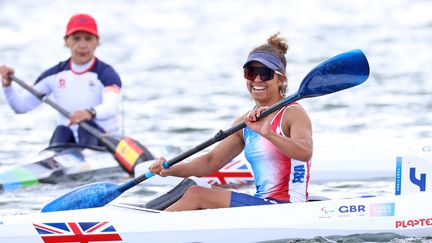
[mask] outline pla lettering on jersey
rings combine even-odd
[[[294,172],[293,177],[294,177],[292,181],[294,183],[304,183],[305,175],[305,169],[304,165],[297,165],[299,166],[294,166]]]
[[[339,212],[344,213],[354,213],[365,212],[365,206],[363,205],[349,205],[347,206],[343,206],[339,207]]]
[[[432,218],[423,218],[421,219],[417,219],[403,220],[399,220],[395,221],[395,227],[398,228],[411,228],[428,226],[432,226]]]
[[[410,171],[409,174],[410,174],[409,177],[411,182],[416,185],[420,188],[420,191],[426,191],[426,174],[424,173],[420,173],[420,179],[417,179],[416,174],[416,169],[415,167],[411,167],[409,171]]]

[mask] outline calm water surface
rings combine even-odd
[[[314,133],[314,145],[317,151],[328,148],[341,148],[334,156],[348,159],[353,156],[362,156],[346,148],[381,148],[373,150],[404,152],[429,144],[432,136],[432,99],[431,70],[432,54],[432,2],[424,0],[345,1],[339,0],[322,1],[314,0],[301,1],[273,0],[264,1],[228,0],[213,1],[169,0],[164,1],[104,0],[48,1],[0,0],[0,64],[7,64],[15,68],[18,77],[30,83],[45,69],[68,57],[68,51],[63,45],[62,38],[68,18],[74,13],[85,12],[94,15],[98,21],[102,43],[96,53],[98,57],[114,66],[120,74],[124,83],[123,92],[123,114],[122,125],[124,133],[151,147],[173,145],[185,150],[213,136],[218,130],[229,128],[236,117],[253,106],[245,88],[241,67],[250,49],[262,43],[273,33],[280,31],[288,38],[290,49],[287,55],[290,92],[294,92],[302,79],[313,67],[326,59],[339,53],[358,48],[364,51],[370,62],[371,75],[368,81],[360,86],[327,96],[303,100],[302,104],[308,111],[313,123]],[[42,106],[29,114],[15,115],[5,102],[4,95],[0,95],[0,167],[27,162],[24,157],[36,154],[46,146],[55,122],[55,113],[49,106]],[[82,178],[60,184],[21,189],[0,196],[0,215],[20,214],[37,211],[45,203],[77,186],[96,181],[107,180],[120,183],[126,179],[125,175],[117,173]],[[367,193],[384,195],[394,193],[393,179],[372,181],[320,183],[310,187],[312,192],[337,197],[344,197]],[[161,188],[137,187],[120,199],[129,202],[148,200],[161,193]],[[386,241],[385,235],[378,239],[365,241]],[[319,162],[319,152],[315,156]]]

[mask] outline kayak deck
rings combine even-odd
[[[403,236],[432,236],[432,205],[428,202],[432,200],[432,193],[420,193],[410,195],[332,200],[312,202],[219,209],[202,210],[181,212],[163,212],[155,210],[150,210],[130,205],[112,204],[101,208],[45,213],[6,217],[0,219],[0,242],[40,242],[42,235],[35,230],[35,224],[48,226],[52,223],[63,223],[61,224],[92,222],[107,222],[121,238],[125,242],[156,242],[253,242],[286,239],[309,239],[319,236],[362,234],[391,233]]]

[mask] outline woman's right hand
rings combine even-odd
[[[2,81],[2,83],[3,87],[7,87],[11,85],[12,80],[10,79],[10,75],[14,73],[14,70],[8,66],[2,65],[0,67],[0,73]]]
[[[172,168],[165,169],[163,166],[163,163],[167,160],[163,157],[160,157],[159,159],[155,161],[151,166],[150,164],[149,171],[160,176],[164,177],[169,176],[173,174],[173,172]]]
[[[264,110],[268,109],[270,107],[265,106],[263,107],[255,108],[247,113],[244,117],[244,121],[247,126],[248,127],[257,133],[264,137],[268,136],[272,131],[270,127],[271,120],[270,116],[265,117],[257,121],[257,119],[261,114]]]

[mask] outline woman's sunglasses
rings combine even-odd
[[[249,66],[244,68],[244,78],[248,79],[246,80],[254,81],[257,75],[261,75],[260,76],[261,81],[268,81],[273,79],[275,73],[282,75],[280,72],[276,71],[273,70],[267,67],[257,67]]]

